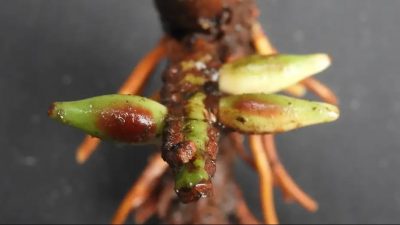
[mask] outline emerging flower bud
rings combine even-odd
[[[283,132],[302,127],[315,124],[329,122],[336,120],[339,116],[339,112],[337,107],[326,103],[314,102],[302,100],[280,95],[254,94],[246,94],[242,95],[232,96],[221,98],[219,105],[219,121],[223,124],[238,131],[246,133],[270,133]]]
[[[297,83],[302,80],[326,69],[330,64],[330,58],[325,54],[295,55],[280,55],[254,55],[242,58],[231,63],[228,63],[222,66],[220,70],[219,87],[221,91],[231,94],[260,93],[264,93],[268,94],[280,91],[288,87]]]

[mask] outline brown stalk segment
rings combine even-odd
[[[269,160],[273,173],[276,178],[279,185],[282,189],[285,194],[296,201],[307,210],[311,212],[315,212],[318,208],[318,204],[302,190],[299,187],[293,180],[287,172],[281,163],[277,154],[275,143],[273,135],[263,135],[263,140],[264,148]]]
[[[260,190],[261,200],[263,210],[264,220],[267,224],[279,224],[277,216],[274,203],[273,188],[272,174],[270,166],[268,162],[268,159],[262,144],[261,135],[250,135],[249,140],[250,148],[252,152],[254,157],[257,170],[258,170],[260,182]]]
[[[176,176],[178,194],[182,202],[188,202],[211,194],[211,179],[214,175],[217,150],[217,138],[219,134],[219,128],[215,122],[213,113],[218,107],[217,101],[205,101],[206,116],[204,121],[197,119],[184,124],[188,128],[193,124],[207,123],[208,129],[207,134],[208,142],[198,141],[200,148],[197,146],[196,152],[202,152],[201,157],[195,158],[187,163],[183,160],[177,161],[179,151],[175,151],[175,147],[181,147],[180,143],[186,141],[187,137],[200,137],[198,134],[181,138],[174,133],[182,133],[182,126],[174,126],[172,121],[176,121],[183,117],[189,117],[188,112],[184,110],[186,102],[197,93],[204,93],[210,99],[217,99],[221,96],[216,82],[219,78],[218,70],[223,63],[253,53],[254,49],[251,43],[251,26],[257,19],[258,12],[254,1],[217,0],[175,1],[156,0],[156,4],[161,16],[165,32],[176,40],[175,46],[172,41],[169,49],[168,58],[170,62],[169,67],[163,75],[164,84],[161,92],[162,102],[169,110],[164,137],[175,135],[178,138],[164,138],[162,150]],[[191,166],[196,161],[199,166]],[[206,143],[206,148],[203,148],[202,143]],[[196,176],[186,176],[192,173]],[[196,171],[191,173],[189,169]],[[204,128],[199,134],[204,132]]]
[[[163,38],[154,49],[150,51],[147,55],[142,58],[137,65],[133,70],[118,92],[120,94],[137,94],[141,92],[142,88],[146,83],[152,71],[163,57],[165,57],[166,53],[166,45],[167,39]],[[79,164],[82,164],[86,162],[88,158],[92,155],[101,141],[100,139],[87,135],[78,147],[76,151],[76,159]]]
[[[160,153],[158,153],[153,156],[143,172],[139,178],[134,184],[129,192],[125,196],[116,212],[112,221],[112,224],[120,224],[124,223],[127,217],[132,210],[142,205],[149,197],[154,189],[156,188],[158,179],[163,175],[167,168],[167,164],[163,160]]]

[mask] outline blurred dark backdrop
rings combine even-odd
[[[46,111],[51,101],[76,99],[115,92],[135,64],[156,42],[162,34],[156,13],[150,1],[122,1],[88,0],[53,1],[47,0],[26,1],[22,0],[2,0],[0,8],[0,193],[0,223],[108,223],[122,197],[140,173],[152,148],[135,148],[109,143],[102,144],[100,150],[82,168],[74,163],[74,151],[84,134],[47,119]],[[302,129],[279,136],[279,148],[285,165],[302,187],[320,202],[320,210],[315,214],[309,214],[296,205],[286,205],[278,198],[278,212],[282,223],[400,223],[400,181],[399,177],[400,123],[400,56],[400,1],[392,0],[373,1],[369,0],[337,1],[329,0],[259,1],[262,12],[261,20],[274,43],[281,51],[295,53],[326,52],[332,55],[334,66],[318,76],[336,91],[341,101],[341,119],[335,123]],[[260,209],[256,175],[239,162],[237,172],[253,211],[260,217]],[[159,69],[147,93],[160,86]]]

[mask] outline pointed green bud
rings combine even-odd
[[[246,94],[226,97],[221,98],[219,105],[219,121],[223,124],[238,131],[246,133],[268,133],[283,132],[302,127],[315,124],[329,122],[336,120],[339,116],[339,112],[337,107],[326,103],[314,102],[298,99],[280,95],[256,94]]]
[[[91,135],[96,137],[129,143],[139,143],[150,142],[161,134],[164,124],[164,119],[167,113],[167,108],[159,103],[144,97],[129,95],[121,95],[116,94],[112,95],[107,95],[75,101],[65,102],[54,102],[48,112],[50,117],[70,126],[78,128]]]
[[[288,87],[297,83],[302,80],[326,69],[330,64],[330,58],[325,54],[295,55],[280,55],[254,55],[242,58],[231,63],[228,63],[222,66],[220,70],[219,87],[221,91],[231,94],[260,93],[264,93],[268,94],[280,91]]]

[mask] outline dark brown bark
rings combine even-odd
[[[185,115],[184,107],[188,99],[197,92],[203,92],[208,96],[205,103],[209,114],[215,113],[217,100],[221,93],[217,90],[218,69],[225,62],[253,53],[254,49],[252,44],[251,29],[259,14],[253,0],[189,0],[185,1],[155,0],[166,33],[176,40],[169,43],[168,59],[170,63],[163,76],[164,85],[161,91],[161,102],[169,108],[162,149],[163,156],[174,172],[184,163],[191,159],[188,154],[183,154],[181,150],[193,150],[185,140],[182,132]],[[216,170],[216,164],[218,170],[213,181],[215,187],[213,197],[202,199],[194,203],[183,205],[178,201],[174,201],[168,215],[167,221],[173,223],[214,223],[229,222],[235,211],[235,188],[232,176],[232,157],[233,151],[226,149],[219,155],[217,163],[215,162],[218,152],[218,138],[220,134],[220,127],[209,118],[207,122],[211,125],[208,133],[209,141],[206,148],[206,162],[205,169],[212,178]],[[197,200],[199,191],[194,188],[179,196],[183,202]],[[183,81],[188,74],[205,79],[204,85],[196,85]],[[205,180],[203,187],[210,190],[200,190],[204,193],[211,193],[212,184]],[[191,61],[197,65],[187,70],[184,64]]]

